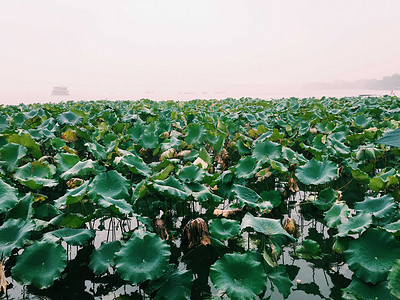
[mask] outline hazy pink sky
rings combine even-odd
[[[284,95],[291,91],[298,91],[303,84],[312,81],[352,80],[378,78],[400,72],[400,0],[361,0],[313,1],[223,0],[184,1],[94,0],[77,1],[47,0],[34,1],[2,0],[0,6],[0,103],[16,104],[20,102],[95,99],[139,99],[143,97],[155,99],[225,98],[229,96],[242,96],[263,97],[272,92]],[[50,96],[53,86],[67,86],[70,92],[68,98]]]

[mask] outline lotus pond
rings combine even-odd
[[[187,102],[119,101],[99,101],[9,106],[0,106],[0,298],[43,299],[49,298],[100,299],[394,299],[400,298],[400,216],[399,212],[400,158],[400,100],[396,97],[360,98],[285,99],[266,101],[256,99],[196,100]]]

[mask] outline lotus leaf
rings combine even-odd
[[[387,223],[391,221],[395,215],[397,211],[396,205],[394,200],[391,195],[386,195],[379,197],[374,198],[372,197],[365,197],[365,201],[355,203],[355,209],[361,211],[367,212],[372,214],[375,218],[382,222]]]
[[[257,206],[257,202],[262,199],[256,192],[251,189],[241,185],[235,184],[234,187],[234,191],[239,202],[242,206],[246,205],[250,207],[255,207]]]
[[[14,134],[8,137],[8,142],[13,143],[19,144],[24,146],[30,151],[31,151],[35,159],[39,159],[42,155],[39,145],[36,143],[28,133],[26,133],[22,135]]]
[[[128,214],[132,213],[132,206],[123,199],[114,199],[110,197],[102,196],[98,199],[98,204],[103,207],[106,208],[111,207],[111,209],[114,213],[119,214]]]
[[[322,184],[326,183],[338,177],[338,170],[333,162],[325,160],[321,162],[314,159],[312,159],[304,165],[297,168],[295,174],[296,176],[302,183],[307,184],[315,185]]]
[[[160,277],[160,275],[167,270],[170,254],[169,245],[156,234],[139,231],[136,231],[126,243],[127,244],[122,245],[121,250],[116,253],[114,259],[117,271],[122,279],[126,280],[133,284],[137,284],[149,279],[151,280]]]
[[[272,207],[277,207],[281,204],[282,200],[282,198],[279,192],[274,190],[270,191],[264,191],[260,193],[260,195],[262,198],[264,202],[269,202],[274,206]]]
[[[330,209],[337,198],[338,194],[336,191],[331,188],[330,188],[322,190],[319,194],[316,200],[311,203],[316,207],[324,211]]]
[[[267,158],[272,159],[277,159],[280,157],[282,150],[280,144],[272,142],[268,140],[262,142],[257,140],[254,144],[253,151],[253,156],[258,160],[262,160]]]
[[[240,230],[240,226],[238,221],[234,220],[222,219],[213,219],[210,224],[209,226],[209,230],[212,236],[218,239],[222,240],[226,240],[238,234]]]
[[[23,253],[17,257],[16,265],[12,269],[12,275],[15,280],[21,284],[32,285],[40,289],[50,287],[56,279],[60,278],[62,272],[65,268],[67,264],[67,257],[65,249],[59,244],[43,241],[36,241],[35,243],[25,249]]]
[[[8,210],[7,211],[6,215],[6,219],[12,219],[10,218],[17,219],[21,219],[28,220],[32,217],[33,213],[32,203],[33,203],[34,198],[32,194],[28,193],[20,200],[18,202],[14,207]]]
[[[11,186],[5,182],[0,178],[0,212],[3,212],[7,211],[15,206],[18,202],[17,194],[17,189]]]
[[[102,160],[106,158],[106,156],[107,156],[105,147],[94,141],[93,143],[87,143],[84,145],[88,147],[88,151],[93,154],[94,158],[98,160]]]
[[[115,242],[104,243],[97,249],[93,251],[90,257],[90,261],[89,266],[93,271],[95,275],[101,275],[107,272],[108,268],[114,266],[114,257],[115,253],[119,251],[121,247],[120,241],[113,241]]]
[[[17,166],[20,159],[24,157],[27,153],[27,149],[25,146],[13,143],[9,143],[5,145],[0,149],[0,166],[5,166],[9,172],[13,171],[16,167]]]
[[[396,298],[392,295],[391,295],[389,290],[386,285],[385,281],[380,282],[375,285],[368,284],[364,282],[355,276],[353,276],[351,282],[349,286],[343,290],[342,298],[350,300],[373,300],[377,299],[388,300],[395,300]]]
[[[279,221],[279,220],[267,218],[259,217],[255,217],[248,213],[247,213],[242,220],[241,226],[241,230],[245,229],[250,228],[259,233],[265,234],[266,236],[273,237],[282,238],[283,244],[287,244],[297,241],[285,231]]]
[[[189,125],[187,131],[185,138],[185,140],[189,145],[193,145],[200,144],[202,143],[205,137],[206,130],[205,130],[204,126],[199,125],[194,123],[193,123]]]
[[[73,188],[67,191],[65,195],[55,200],[55,207],[60,208],[64,205],[68,205],[80,202],[83,199],[87,192],[89,184],[91,183],[91,181],[87,181],[80,186],[76,188]]]
[[[158,145],[158,139],[154,132],[144,132],[146,133],[142,134],[140,141],[140,145],[145,149],[153,149],[157,147]]]
[[[162,193],[169,197],[174,198],[181,200],[184,200],[188,198],[190,194],[188,192],[185,188],[177,179],[172,176],[170,176],[165,180],[156,180],[154,183],[154,189],[161,193]]]
[[[78,156],[74,154],[66,153],[59,153],[54,157],[57,163],[57,169],[62,173],[70,169],[77,164],[80,160]]]
[[[74,177],[84,178],[88,175],[93,173],[97,175],[98,171],[96,168],[97,166],[97,162],[90,160],[86,160],[88,161],[80,161],[74,165],[74,166],[62,173],[60,177],[65,180],[68,180]]]
[[[15,178],[28,187],[33,190],[40,189],[44,187],[53,187],[58,185],[58,181],[51,178],[53,174],[49,166],[44,164],[39,161],[34,161],[36,162],[29,163],[17,169],[15,174]]]
[[[234,253],[232,254],[226,254],[214,264],[210,267],[210,278],[214,285],[217,289],[225,291],[228,296],[232,299],[255,299],[266,287],[266,276],[262,264],[258,261],[254,260],[249,253],[242,254]]]
[[[366,282],[369,282],[375,284],[380,281],[385,280],[391,267],[393,266],[394,260],[400,257],[400,244],[391,234],[385,231],[371,228],[365,231],[358,239],[350,241],[348,249],[344,253],[350,269],[360,278]]]
[[[179,300],[190,299],[191,293],[191,288],[193,284],[193,276],[192,271],[188,270],[184,271],[179,270],[173,265],[169,265],[168,269],[163,276],[150,282],[145,291],[150,294],[157,292],[155,299],[174,299]]]
[[[400,128],[396,129],[387,133],[381,138],[376,141],[376,143],[387,145],[400,148]]]
[[[279,291],[283,296],[285,299],[289,296],[291,288],[293,285],[292,281],[291,281],[285,268],[285,266],[281,265],[279,266],[274,268],[266,274],[269,280],[277,287]]]
[[[139,174],[148,177],[152,174],[152,171],[149,166],[145,163],[143,161],[140,157],[133,155],[126,155],[128,156],[124,156],[121,160],[120,163],[127,166],[134,174]]]
[[[29,238],[31,231],[34,227],[33,223],[27,220],[17,219],[9,219],[4,222],[0,228],[0,257],[9,257],[13,249],[18,248],[22,248]]]
[[[398,260],[395,260],[392,268],[390,269],[388,277],[388,287],[393,295],[399,299],[400,299],[400,259],[396,259]]]
[[[112,170],[107,172],[96,175],[91,185],[91,189],[88,194],[92,197],[98,196],[105,197],[109,197],[115,199],[121,199],[129,196],[128,188],[129,190],[129,184],[128,180],[115,170]]]
[[[303,240],[302,244],[296,247],[296,255],[304,259],[320,259],[321,257],[322,252],[320,246],[316,241],[310,239],[307,239]]]
[[[251,156],[247,156],[247,157],[240,159],[238,163],[235,168],[235,175],[239,178],[243,178],[248,179],[254,177],[255,173],[259,170],[260,166],[257,162],[256,158]]]
[[[68,244],[75,246],[81,246],[83,245],[95,237],[95,232],[94,230],[84,229],[75,229],[66,227],[47,233],[47,235],[52,235],[56,237],[60,238]]]
[[[329,210],[324,213],[325,217],[324,219],[326,222],[328,227],[332,228],[336,227],[343,222],[342,221],[342,220],[346,220],[348,217],[350,213],[350,211],[348,207],[345,203],[341,202],[335,202]]]
[[[383,228],[387,231],[391,233],[395,236],[398,236],[400,233],[400,220],[397,221],[386,225]]]
[[[372,215],[366,212],[362,212],[357,214],[357,215],[353,217],[348,219],[347,222],[343,222],[337,227],[338,231],[338,232],[337,236],[342,237],[348,236],[350,234],[354,234],[359,233],[363,230],[367,228],[369,228],[372,223]]]
[[[202,181],[205,175],[205,171],[203,169],[196,166],[192,164],[192,165],[185,167],[180,170],[178,174],[178,178],[183,181],[195,182],[199,182]]]
[[[82,123],[83,119],[81,116],[78,116],[71,111],[60,114],[57,119],[57,120],[60,125],[67,125],[74,126],[78,124]]]

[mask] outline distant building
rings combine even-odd
[[[63,87],[57,86],[53,88],[51,95],[57,96],[61,96],[70,95],[67,87]]]

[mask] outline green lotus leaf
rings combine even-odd
[[[7,117],[7,116],[4,115],[0,115],[0,132],[7,130],[9,127],[9,121]]]
[[[373,159],[380,155],[381,151],[381,150],[376,148],[372,146],[360,146],[360,147],[356,152],[356,160],[363,161]]]
[[[178,178],[183,181],[192,182],[198,182],[202,181],[204,177],[206,172],[203,169],[196,166],[192,164],[192,165],[185,167],[180,170],[178,174]]]
[[[357,168],[352,168],[351,166],[351,173],[353,177],[355,180],[363,182],[368,183],[370,182],[370,178],[368,174],[365,172]]]
[[[385,170],[379,174],[371,179],[369,185],[368,185],[370,189],[374,191],[379,192],[382,190],[386,189],[390,186],[399,182],[397,171],[396,169],[391,169],[388,171]]]
[[[366,283],[355,276],[353,276],[351,282],[349,286],[342,290],[343,291],[342,295],[342,299],[353,300],[373,300],[377,299],[388,300],[393,300],[398,299],[391,294],[387,286],[385,281],[380,282],[375,285],[373,285]]]
[[[54,158],[57,163],[57,169],[62,173],[70,169],[77,164],[80,160],[78,156],[74,154],[66,153],[57,153],[55,157]]]
[[[242,218],[241,229],[242,231],[249,228],[259,233],[265,234],[270,237],[276,237],[282,239],[282,244],[288,244],[291,242],[295,242],[296,240],[284,230],[282,226],[279,221],[279,220],[267,218],[259,217],[255,217],[248,213]]]
[[[332,228],[336,227],[340,224],[342,223],[342,219],[345,220],[347,219],[350,213],[350,210],[347,205],[343,202],[335,202],[329,210],[324,213],[325,217],[324,219],[326,222],[328,227]]]
[[[129,214],[133,212],[132,209],[132,205],[128,203],[123,199],[114,199],[110,197],[102,196],[101,195],[97,202],[101,206],[105,208],[106,208],[110,207],[113,212],[117,214]]]
[[[400,148],[400,128],[396,128],[398,129],[391,131],[387,133],[381,138],[376,141],[376,143],[387,145],[389,146],[396,147]]]
[[[67,125],[74,126],[83,122],[83,118],[80,116],[78,116],[71,111],[60,114],[57,118],[57,120],[60,125]]]
[[[242,155],[251,154],[251,150],[248,145],[243,142],[242,140],[238,140],[236,143],[237,148],[238,146],[238,151],[240,155]]]
[[[17,219],[9,219],[4,222],[0,228],[0,257],[9,257],[13,249],[18,248],[22,248],[29,238],[31,231],[34,227],[33,223],[27,220]]]
[[[113,241],[115,242],[103,243],[98,249],[94,249],[90,257],[90,261],[89,266],[93,271],[95,275],[101,275],[107,272],[108,268],[115,266],[114,257],[115,253],[119,251],[121,247],[120,241]]]
[[[15,178],[22,184],[34,190],[43,188],[44,187],[53,187],[58,185],[58,181],[52,178],[53,174],[49,166],[39,161],[34,162],[25,164],[25,165],[17,169],[15,174]]]
[[[396,259],[398,260],[395,260],[392,268],[390,269],[388,277],[388,287],[392,294],[393,295],[399,299],[400,299],[400,259]]]
[[[246,156],[246,157],[240,159],[238,163],[235,168],[235,175],[239,178],[244,178],[246,179],[254,177],[254,176],[259,169],[261,165],[257,163],[257,159],[254,157],[250,156]]]
[[[112,170],[107,172],[96,175],[91,185],[91,189],[88,194],[92,197],[100,196],[103,197],[109,197],[115,199],[121,199],[129,196],[129,184],[128,180],[115,170]]]
[[[268,161],[270,165],[273,170],[276,170],[282,173],[284,173],[288,172],[288,168],[282,163],[271,159],[266,160]]]
[[[181,200],[186,200],[190,195],[189,193],[182,183],[179,182],[175,177],[171,176],[170,176],[165,180],[157,180],[155,181],[153,186],[155,190],[169,197],[174,198]]]
[[[85,178],[86,177],[90,174],[97,174],[98,170],[96,168],[98,163],[90,159],[85,161],[80,161],[74,165],[74,166],[62,173],[60,177],[65,180],[69,180],[73,177]]]
[[[7,138],[8,142],[13,143],[19,144],[24,146],[30,151],[31,151],[35,159],[39,159],[42,155],[39,145],[36,143],[28,133],[26,133],[22,135],[14,134],[12,135]]]
[[[370,213],[377,219],[382,222],[387,223],[391,221],[396,214],[397,208],[394,199],[391,195],[387,195],[375,198],[371,197],[365,197],[364,201],[355,203],[355,210],[362,211]]]
[[[132,172],[135,174],[139,174],[144,176],[147,177],[151,176],[152,172],[151,168],[139,157],[134,155],[126,155],[120,160],[120,164],[126,165],[130,170]]]
[[[219,196],[212,193],[211,192],[205,185],[195,182],[187,182],[189,183],[185,183],[185,187],[189,190],[191,191],[191,195],[192,195],[194,199],[198,201],[204,206],[208,204],[209,208],[211,206],[215,207],[223,201],[223,198]]]
[[[395,236],[399,236],[400,234],[400,220],[397,221],[386,225],[383,228],[387,231],[391,233]]]
[[[238,234],[240,230],[240,226],[238,221],[234,220],[222,219],[213,219],[210,223],[209,228],[210,234],[214,237],[220,240],[226,240]]]
[[[282,152],[282,148],[280,144],[272,142],[268,140],[264,141],[256,141],[253,146],[253,155],[258,161],[263,160],[267,158],[272,159],[278,159],[280,156]]]
[[[0,212],[5,212],[14,207],[18,202],[17,193],[17,189],[13,187],[6,183],[0,178]]]
[[[77,229],[65,227],[45,234],[47,235],[51,235],[60,238],[68,244],[75,246],[81,246],[87,243],[87,242],[95,237],[95,232],[94,230],[84,229]]]
[[[32,193],[27,193],[23,198],[18,201],[18,203],[6,212],[6,219],[22,219],[26,220],[31,218],[33,214],[33,210],[32,205],[34,201],[34,197],[33,197]],[[1,199],[0,202],[1,204]]]
[[[185,140],[187,144],[191,145],[195,145],[200,144],[204,141],[205,137],[206,130],[205,130],[204,126],[199,125],[194,123],[190,123],[187,129],[187,132],[185,136]]]
[[[329,209],[336,200],[338,196],[338,193],[334,190],[332,188],[328,188],[323,190],[318,194],[318,196],[316,200],[312,202],[313,205],[319,209],[324,210],[324,211]]]
[[[22,285],[32,285],[40,289],[50,287],[56,279],[60,278],[62,272],[65,268],[67,264],[67,257],[65,249],[59,244],[43,241],[39,242],[37,240],[34,244],[26,248],[22,254],[18,256],[15,266],[12,269],[12,278]]]
[[[145,149],[153,149],[157,147],[158,145],[158,139],[154,132],[145,132],[145,133],[141,135],[140,141],[140,145]]]
[[[346,260],[350,268],[356,275],[358,277],[367,282],[374,284],[386,279],[389,271],[393,265],[395,260],[400,257],[400,244],[391,234],[383,230],[375,229],[372,228],[365,231],[357,240],[350,240],[348,250],[344,251]]]
[[[107,155],[105,147],[95,141],[91,143],[89,142],[84,145],[88,148],[88,151],[93,154],[94,158],[97,160],[101,160],[106,159]]]
[[[296,255],[304,259],[320,259],[321,257],[322,252],[319,244],[315,241],[311,239],[307,239],[303,240],[302,244],[296,247]]]
[[[363,230],[369,228],[372,223],[372,216],[370,213],[364,212],[360,212],[362,213],[358,213],[355,217],[349,218],[347,222],[343,222],[339,225],[337,226],[338,232],[337,236],[342,237],[348,236],[350,234],[354,234],[359,233]]]
[[[164,300],[172,299],[181,300],[190,299],[191,294],[191,290],[193,283],[193,274],[191,270],[182,271],[178,269],[173,265],[170,264],[168,270],[161,277],[150,282],[146,288],[146,293],[151,294],[157,292],[154,299],[166,299]]]
[[[66,227],[77,228],[81,227],[85,222],[87,220],[80,214],[76,213],[72,213],[66,212],[66,213],[58,215],[53,218],[48,222],[53,225]]]
[[[210,279],[216,288],[223,291],[232,299],[255,299],[266,287],[266,276],[262,264],[258,261],[254,260],[249,253],[242,254],[235,253],[231,254],[226,254],[210,267]]]
[[[251,207],[256,207],[257,205],[256,204],[261,198],[256,192],[251,189],[241,185],[235,184],[233,189],[239,202],[240,202],[242,206],[247,205]]]
[[[293,284],[289,277],[287,272],[285,266],[281,265],[279,266],[274,268],[270,268],[273,269],[267,273],[267,276],[270,281],[277,287],[279,291],[283,296],[285,298],[289,297],[291,286],[292,288]]]
[[[321,162],[314,159],[312,159],[304,165],[297,168],[295,174],[296,176],[302,183],[307,184],[315,185],[322,184],[326,183],[338,177],[338,170],[333,162],[327,161],[325,160]]]
[[[18,165],[18,161],[27,154],[27,149],[25,146],[13,143],[9,143],[5,145],[0,149],[0,166],[4,166],[6,167],[8,172],[13,172],[17,165]]]
[[[136,231],[126,243],[121,248],[115,255],[114,259],[117,271],[121,278],[128,281],[133,284],[141,283],[149,279],[151,280],[160,277],[161,274],[167,270],[170,254],[169,245],[156,234],[140,231]]]
[[[277,191],[275,190],[271,190],[273,191],[264,191],[260,193],[260,195],[262,198],[264,202],[269,202],[274,206],[272,207],[277,207],[281,204],[282,200],[281,194]]]
[[[55,205],[58,209],[65,205],[70,205],[76,203],[81,202],[85,195],[86,195],[89,185],[92,181],[88,180],[80,186],[76,188],[68,190],[65,195],[55,200]]]

